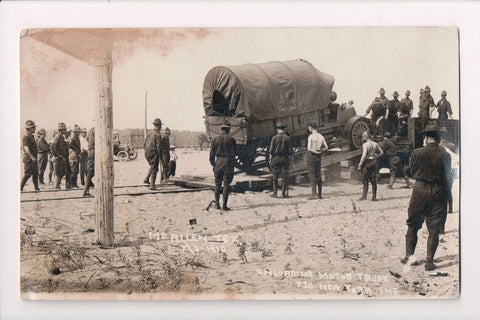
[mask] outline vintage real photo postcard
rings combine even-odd
[[[424,27],[192,28],[70,29],[23,29],[20,36],[20,212],[20,286],[22,299],[143,299],[147,300],[346,299],[453,299],[460,295],[459,169],[460,159],[459,39],[457,27]]]

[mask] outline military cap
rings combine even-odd
[[[66,124],[62,122],[61,122],[59,123],[58,124],[58,130],[63,130],[61,129],[65,130],[67,129]]]
[[[380,93],[383,94],[381,93],[385,94],[385,89],[384,88],[380,88],[378,93]]]
[[[230,121],[226,119],[224,119],[221,125],[221,129],[230,129],[231,127]]]
[[[433,121],[428,124],[427,125],[425,130],[419,133],[429,136],[438,136],[439,130],[437,123],[438,122]]]
[[[444,89],[441,93],[441,96],[446,96],[447,94],[445,90]]]
[[[384,133],[384,137],[390,138],[391,136],[390,131],[389,133],[388,131]]]
[[[410,95],[410,91],[408,89],[405,93],[405,95],[409,96]]]
[[[168,128],[169,127],[165,128],[165,132],[171,133],[170,132],[172,131]]]
[[[82,132],[82,128],[76,124],[74,126],[74,130],[72,131],[77,132]]]
[[[36,126],[34,122],[35,121],[29,120],[28,119],[25,123],[25,127],[28,129],[33,128],[37,127]]]
[[[39,129],[38,134],[44,134],[45,135],[46,134],[46,130],[44,128],[40,128],[42,129]]]
[[[284,124],[279,120],[277,120],[275,124],[275,128],[278,129],[283,129],[287,127],[285,124]]]
[[[394,91],[393,95],[394,97],[398,97],[399,95],[400,94],[396,91]]]
[[[424,92],[430,92],[431,91],[429,87],[430,86],[426,86],[424,90]]]
[[[155,125],[162,125],[163,124],[159,118],[156,118],[152,123]]]

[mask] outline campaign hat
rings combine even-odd
[[[221,129],[230,129],[231,127],[230,121],[226,119],[225,118],[222,122],[221,127]]]
[[[66,124],[62,122],[58,123],[58,130],[63,130],[61,129],[67,130]]]
[[[424,131],[423,131],[419,133],[425,135],[430,136],[438,136],[439,130],[437,122],[433,121],[429,123],[428,123]]]
[[[162,125],[163,124],[159,118],[156,118],[152,123],[155,125]]]
[[[384,88],[380,88],[378,93],[382,93],[385,94],[385,89]]]
[[[25,127],[28,129],[33,128],[37,127],[36,126],[34,122],[35,121],[29,120],[28,119],[25,123]]]
[[[43,128],[42,128],[38,130],[38,134],[42,134],[46,135],[46,130]]]

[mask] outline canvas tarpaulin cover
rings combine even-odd
[[[271,62],[260,64],[249,64],[228,67],[218,66],[211,69],[206,76],[203,89],[203,101],[206,116],[247,116],[250,121],[274,119],[321,109],[327,106],[334,81],[333,76],[319,71],[310,62],[300,59],[282,62]]]

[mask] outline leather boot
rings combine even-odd
[[[318,186],[317,184],[318,189],[317,196],[318,199],[322,199],[323,198],[322,195],[322,184],[321,177],[319,177]]]
[[[56,176],[55,179],[55,189],[59,190],[60,189],[62,188],[60,186],[62,178],[61,176]]]
[[[430,232],[428,237],[427,244],[427,253],[425,266],[425,270],[428,271],[434,270],[436,267],[433,262],[434,258],[434,256],[438,247],[439,239],[439,233],[437,232]]]
[[[149,189],[151,190],[155,190],[156,189],[155,185],[157,174],[158,173],[152,170],[150,178],[150,185]]]
[[[408,261],[409,257],[413,255],[415,251],[417,243],[418,238],[416,229],[412,227],[409,226],[407,230],[406,239],[406,252],[405,257],[400,261],[405,265]]]
[[[38,178],[37,176],[33,176],[32,179],[34,186],[35,190],[38,191],[40,190],[39,185]]]
[[[28,175],[24,175],[21,181],[21,186],[20,191],[23,191],[23,189],[26,183],[29,178],[29,176]]]
[[[229,194],[229,186],[224,186],[223,193],[223,200],[222,209],[226,211],[230,210],[230,209],[227,205]]]
[[[288,197],[287,193],[288,187],[288,177],[283,177],[282,180],[282,198],[286,198]]]
[[[215,208],[217,209],[221,209],[219,202],[220,200],[220,186],[215,186],[214,197],[215,195]]]
[[[273,183],[272,181],[273,187],[273,193],[271,197],[277,198],[278,186],[278,177],[274,176],[273,179]]]
[[[372,182],[372,193],[373,193],[372,197],[372,201],[377,201],[376,195],[377,191],[377,185],[376,181],[374,182]]]
[[[316,199],[316,194],[317,196],[316,189],[316,183],[315,181],[311,181],[311,197],[309,199],[311,200]]]
[[[71,189],[71,177],[72,176],[68,175],[66,176],[65,177],[65,189],[67,190]]]
[[[152,171],[152,170],[150,167],[144,180],[144,182],[145,184],[150,185],[150,178]]]
[[[368,191],[368,182],[363,182],[363,190],[361,198],[358,200],[366,200]]]

